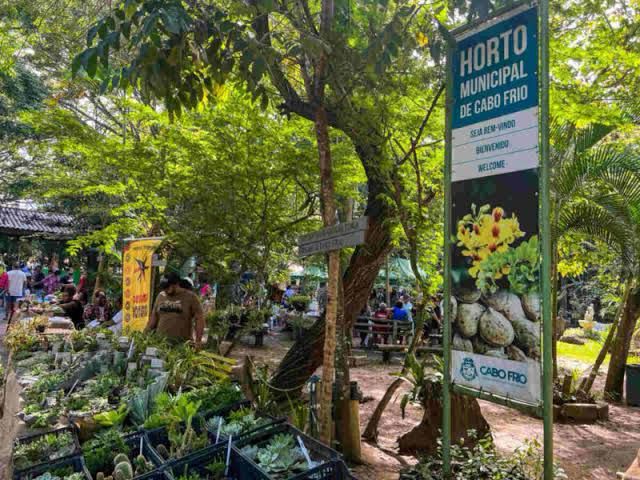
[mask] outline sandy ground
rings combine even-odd
[[[625,470],[633,460],[640,448],[640,409],[619,405],[610,405],[610,421],[587,425],[555,424],[554,431],[556,461],[564,468],[570,480],[608,480],[616,478],[616,472]],[[406,387],[402,387],[393,402],[388,408],[380,424],[378,446],[363,443],[363,455],[367,464],[353,467],[354,474],[362,479],[396,480],[401,467],[417,462],[415,458],[399,456],[397,452],[397,438],[412,429],[422,418],[422,410],[415,406],[408,406],[405,419],[401,418],[399,400]],[[487,402],[481,401],[482,412],[491,426],[494,438],[499,449],[504,452],[511,452],[534,438],[542,440],[542,421],[516,411]],[[365,366],[351,369],[352,380],[357,380],[365,396],[374,398],[360,406],[360,421],[362,430],[393,378],[391,374],[400,370],[400,359],[394,358],[392,365],[383,365],[379,357],[373,354]],[[247,354],[252,355],[255,361],[267,363],[273,370],[292,343],[283,334],[276,334],[265,338],[265,348],[255,348],[244,342],[233,349],[232,356],[240,358]],[[602,391],[603,377],[599,376],[593,391]],[[565,366],[570,369],[588,367],[572,362]]]

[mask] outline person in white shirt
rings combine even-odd
[[[20,269],[20,265],[17,262],[13,264],[13,269],[8,272],[8,284],[7,293],[8,293],[6,310],[7,321],[10,325],[14,312],[16,303],[18,299],[23,297],[24,289],[27,279],[26,274]]]

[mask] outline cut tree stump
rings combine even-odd
[[[423,388],[423,398],[422,402],[424,413],[421,423],[412,430],[399,438],[399,454],[404,455],[432,455],[436,453],[443,419],[442,390],[442,384],[437,380],[427,379]],[[479,404],[475,398],[451,393],[451,434],[452,442],[458,443],[463,440],[465,446],[473,447],[477,441],[490,433],[490,427],[482,414]],[[469,430],[475,430],[475,440],[468,435]]]

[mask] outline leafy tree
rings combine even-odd
[[[610,140],[613,127],[595,124],[580,129],[571,124],[558,124],[554,130],[552,154],[552,167],[554,171],[552,178],[552,221],[554,246],[562,235],[572,232],[580,232],[602,240],[617,250],[624,265],[623,275],[626,285],[623,305],[621,309],[622,319],[613,344],[614,357],[610,363],[606,392],[615,397],[620,397],[622,389],[622,380],[632,332],[637,318],[640,313],[635,292],[636,288],[638,247],[637,232],[639,218],[637,212],[640,199],[640,159],[634,151]],[[554,284],[557,284],[558,246],[554,250]],[[557,290],[554,294],[552,311],[556,311]]]
[[[335,2],[335,27],[328,36],[320,32],[318,5],[308,2],[269,1],[223,2],[216,4],[171,1],[145,2],[129,0],[122,3],[108,16],[100,20],[88,33],[89,47],[73,60],[74,73],[83,68],[90,77],[100,74],[104,88],[133,86],[145,98],[161,98],[170,114],[179,116],[185,108],[194,108],[215,92],[220,85],[231,78],[241,81],[253,97],[265,105],[272,99],[284,113],[315,121],[318,106],[324,107],[329,126],[344,133],[350,139],[367,175],[368,193],[366,214],[370,217],[370,231],[366,244],[356,250],[344,275],[344,315],[346,326],[351,325],[366,300],[378,270],[389,248],[391,236],[387,219],[393,215],[383,198],[391,193],[391,176],[393,165],[386,128],[397,120],[393,100],[406,90],[403,85],[408,70],[421,77],[424,84],[433,81],[439,73],[429,65],[431,47],[437,62],[439,41],[433,18],[447,19],[443,3],[420,4],[409,1],[369,3]],[[298,386],[321,363],[323,325],[318,325],[318,330],[312,329],[313,338],[308,338],[289,352],[274,379],[280,387]],[[311,95],[320,60],[328,65],[320,79],[327,87],[321,103]],[[117,70],[111,69],[111,53],[122,50],[132,57],[132,62]]]
[[[129,113],[117,120],[129,126],[121,135],[100,132],[77,119],[72,113],[58,108],[29,116],[29,122],[41,137],[56,140],[30,145],[30,153],[37,161],[50,166],[41,171],[32,193],[63,210],[69,211],[87,222],[82,226],[89,231],[72,242],[72,248],[99,245],[107,252],[124,236],[165,234],[178,251],[200,256],[210,268],[219,273],[233,261],[239,262],[242,268],[256,271],[266,281],[268,275],[286,267],[291,256],[296,236],[308,227],[318,209],[317,196],[312,187],[315,172],[312,145],[299,121],[288,121],[253,107],[240,95],[231,93],[215,101],[211,108],[185,115],[180,122],[169,123],[166,115],[132,101],[121,103]],[[353,154],[340,160],[346,165],[353,161]]]
[[[27,163],[24,157],[17,150],[16,143],[33,138],[33,132],[27,125],[19,120],[18,115],[22,112],[40,108],[48,92],[39,77],[22,65],[17,64],[8,72],[0,72],[0,145],[0,161],[2,165],[2,175],[0,179],[0,199],[5,201],[16,198],[28,186]]]

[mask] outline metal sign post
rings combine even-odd
[[[553,412],[551,278],[551,254],[549,208],[549,133],[548,0],[525,0],[498,10],[488,18],[474,21],[445,34],[448,40],[447,63],[445,174],[444,330],[443,445],[443,468],[446,479],[451,476],[451,393],[473,396],[541,416],[544,420],[545,480],[553,479]],[[536,275],[525,280],[518,276],[514,256]],[[453,296],[458,300],[453,319]]]
[[[548,0],[540,0],[539,10],[540,22],[540,120],[541,183],[541,212],[542,250],[542,286],[543,296],[542,300],[543,334],[543,383],[544,455],[544,480],[553,480],[554,476],[553,459],[553,356],[552,352],[554,331],[553,326],[553,315],[551,301],[551,260],[552,256],[550,210],[550,181],[549,138],[549,6]]]

